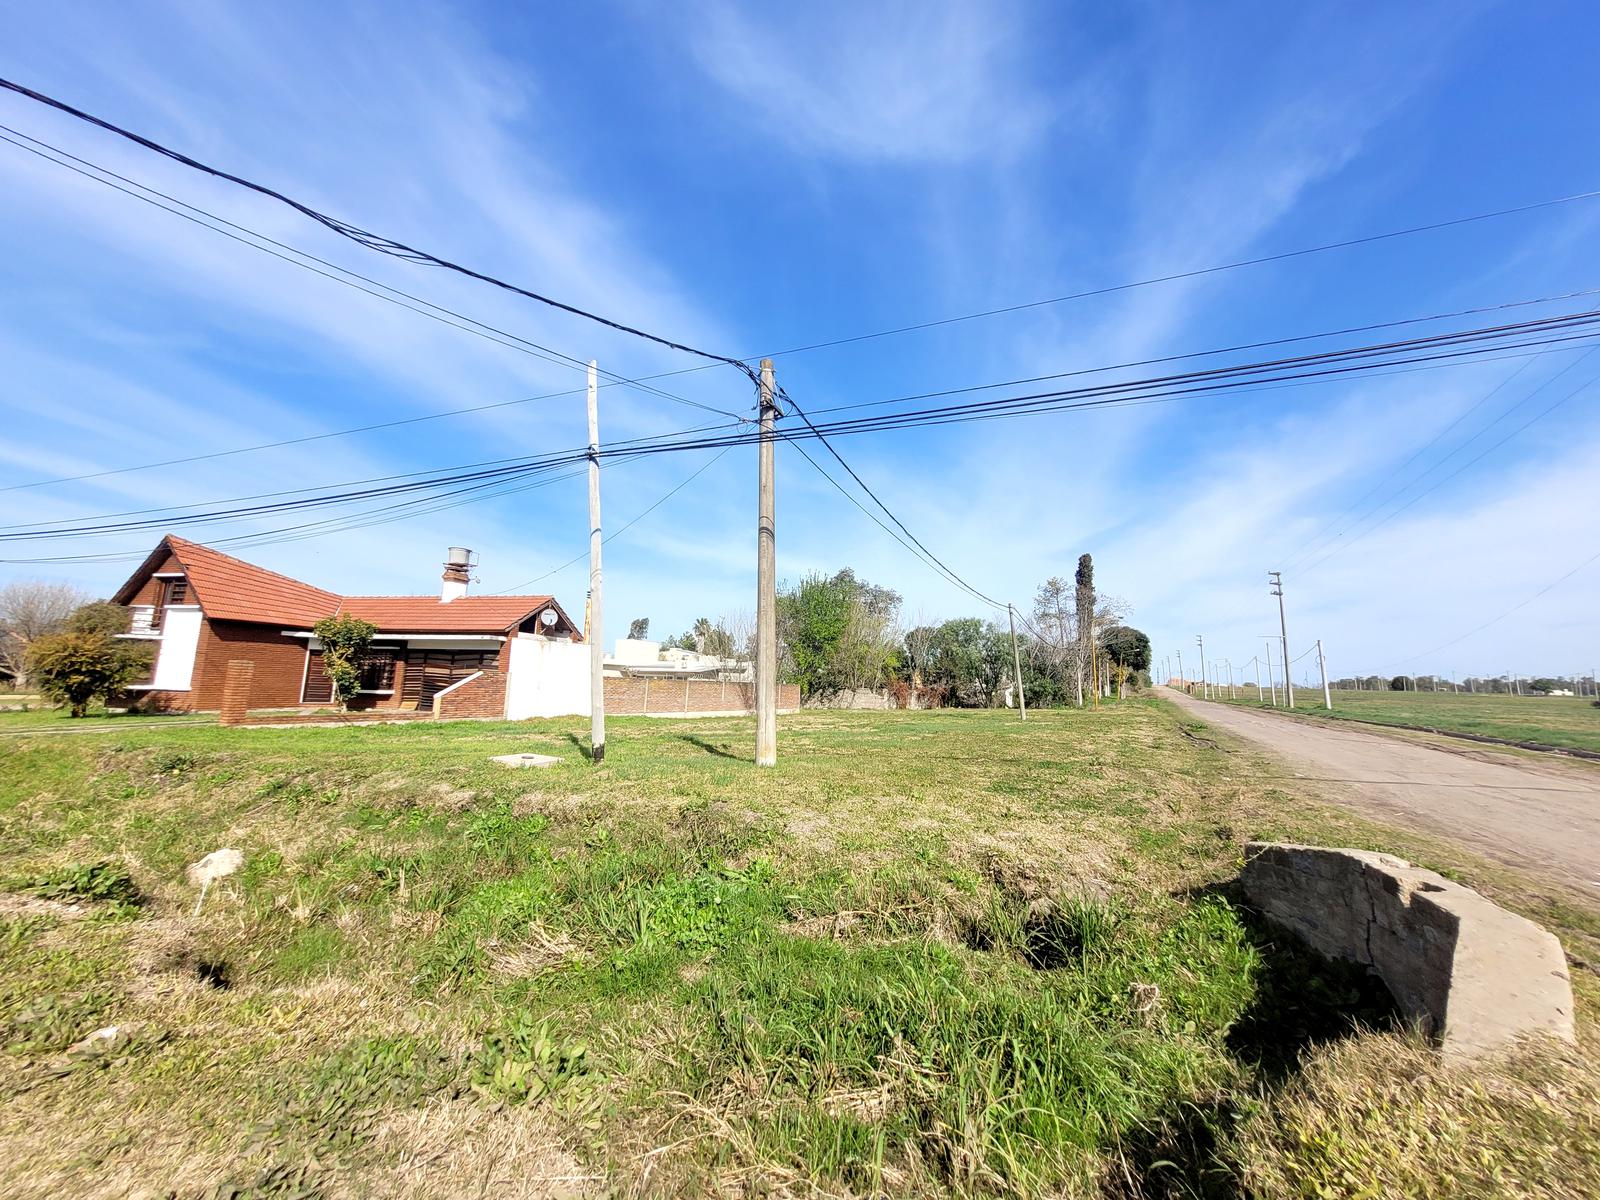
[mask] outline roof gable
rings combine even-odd
[[[150,575],[172,555],[183,568],[196,601],[208,618],[308,629],[320,619],[338,614],[354,615],[377,626],[380,633],[506,634],[546,606],[556,609],[566,630],[579,631],[550,595],[492,596],[464,596],[445,603],[439,596],[343,596],[232,557],[203,545],[167,534],[113,598],[116,603],[129,604]]]

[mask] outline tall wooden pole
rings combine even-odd
[[[1317,655],[1320,668],[1325,705],[1325,709],[1332,710],[1331,694],[1328,679],[1325,659],[1322,648],[1322,644],[1319,637],[1316,642]]]
[[[756,744],[756,766],[775,767],[777,748],[776,706],[777,678],[775,527],[775,470],[773,432],[775,419],[779,414],[776,406],[773,367],[770,359],[762,359],[760,366],[760,414],[758,530],[758,577],[755,699],[757,721]]]
[[[605,725],[603,663],[602,552],[597,395],[597,363],[592,359],[588,365],[587,381],[588,457],[588,495],[590,531],[590,603],[589,642],[591,681],[591,761],[598,766],[605,755]]]
[[[1020,719],[1025,721],[1027,716],[1025,696],[1020,664],[1020,655],[1015,626],[1015,618],[1013,605],[1008,604],[1007,608],[1012,644],[1013,642],[1014,677],[1020,712]]]

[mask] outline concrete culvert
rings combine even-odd
[[[1573,993],[1562,948],[1555,936],[1525,918],[1498,907],[1477,892],[1390,855],[1366,851],[1269,843],[1250,843],[1240,881],[1247,897],[1269,920],[1289,930],[1322,955],[1368,966],[1382,978],[1409,1023],[1437,1041],[1447,1057],[1465,1061],[1503,1048],[1522,1036],[1543,1034],[1570,1042],[1575,1038]]]

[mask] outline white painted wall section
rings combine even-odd
[[[520,633],[511,643],[507,693],[506,715],[509,720],[587,714],[590,702],[590,651],[586,644]]]
[[[202,621],[202,611],[196,607],[169,607],[164,612],[161,637],[151,687],[156,690],[185,691],[190,689]]]

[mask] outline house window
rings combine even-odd
[[[393,690],[396,660],[400,649],[394,646],[371,646],[363,663],[359,687],[362,692],[386,692]],[[323,653],[320,649],[309,651],[302,703],[328,704],[333,700],[333,684],[325,669]]]

